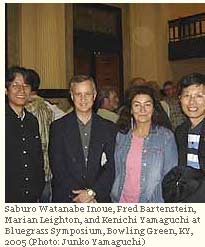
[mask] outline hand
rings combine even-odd
[[[93,195],[89,195],[87,191],[88,190],[73,190],[72,193],[76,195],[73,199],[73,202],[80,203],[89,203],[96,202],[95,197],[95,192]]]

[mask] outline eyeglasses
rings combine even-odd
[[[181,95],[181,99],[185,100],[189,100],[193,98],[197,101],[200,101],[204,99],[205,95],[205,94],[201,93],[195,94],[190,94],[186,93],[188,94],[183,94]]]
[[[15,82],[11,84],[10,87],[15,90],[21,90],[23,88],[26,92],[26,90],[30,90],[31,89],[31,85],[27,84],[19,84]]]

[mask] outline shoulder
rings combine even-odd
[[[103,134],[101,135],[108,136],[113,136],[115,137],[117,133],[117,125],[111,121],[103,118],[95,113],[93,113],[93,123],[94,123],[93,125],[96,130],[101,132]]]
[[[25,113],[25,118],[26,118],[31,121],[39,123],[38,122],[38,121],[36,117],[37,116],[34,116],[31,112],[26,109],[24,109]]]
[[[127,141],[131,140],[131,131],[127,132],[129,133],[124,134],[120,132],[117,133],[116,140],[117,143],[124,143],[124,145]]]
[[[69,113],[63,116],[63,117],[53,121],[51,124],[51,128],[61,128],[65,126],[65,124],[68,125],[72,123],[72,122],[75,118],[74,113],[72,112],[70,113]]]
[[[106,127],[112,127],[112,128],[117,125],[115,124],[111,121],[102,117],[95,113],[93,113],[93,117],[94,121],[100,122],[99,123],[100,125]]]
[[[165,138],[165,139],[168,138],[172,138],[173,137],[174,139],[174,133],[169,129],[165,127],[161,126],[157,126],[156,128],[157,134]]]
[[[189,129],[190,125],[189,121],[186,121],[180,125],[176,128],[175,133],[176,135],[180,135],[180,133],[184,133],[185,132]]]

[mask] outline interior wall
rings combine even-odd
[[[131,64],[131,78],[138,76],[143,77],[148,80],[156,80],[160,85],[166,80],[177,80],[185,74],[193,72],[199,72],[204,73],[205,67],[204,59],[192,59],[176,61],[168,61],[168,20],[196,14],[199,13],[205,12],[205,4],[184,4],[180,3],[176,4],[156,3],[152,4],[135,3],[129,4],[130,18],[130,34]]]
[[[172,75],[173,80],[178,81],[183,75],[194,72],[205,73],[205,58],[195,58],[193,59],[181,60],[175,61],[171,61],[170,64],[170,68]],[[178,4],[174,3],[176,4],[167,4],[166,8],[170,10],[169,18],[172,19],[178,18],[205,12],[205,3],[198,3],[182,4]]]
[[[8,63],[8,66],[17,65],[35,69],[38,71],[41,77],[41,88],[50,89],[67,89],[66,71],[68,77],[71,77],[72,69],[71,65],[67,71],[66,49],[65,28],[65,4],[36,4],[25,3],[21,4],[18,4],[18,11],[16,7],[16,15],[13,14],[14,5],[8,3],[8,14],[10,22],[10,28],[8,31],[9,38],[8,43],[10,48],[14,41],[17,47],[15,51],[17,58],[12,54],[8,54],[10,59]],[[14,34],[12,31],[16,25],[18,26],[17,30]],[[10,19],[13,15],[14,19]],[[71,58],[68,62],[72,62]],[[15,40],[17,36],[17,42]]]
[[[7,62],[8,66],[14,66],[19,65],[20,61],[20,55],[19,51],[20,43],[20,29],[19,31],[20,25],[19,21],[20,14],[19,16],[20,10],[20,5],[15,3],[11,4],[8,4],[7,13],[7,31],[8,35],[7,40]]]
[[[22,4],[21,17],[21,65],[28,67],[34,67],[40,73],[42,80],[42,88],[56,88],[61,89],[66,88],[66,78],[65,41],[65,11],[64,4]]]
[[[73,43],[72,30],[73,26],[72,19],[72,4],[53,4],[49,3],[45,4],[38,4],[25,3],[21,4],[8,4],[8,65],[19,65],[36,69],[40,73],[42,80],[41,88],[62,89],[67,88],[67,81],[73,74]],[[205,69],[205,64],[204,59],[191,59],[182,61],[168,62],[168,20],[198,13],[205,12],[205,4],[184,4],[180,3],[176,4],[154,3],[134,3],[132,4],[110,4],[122,8],[123,59],[124,65],[124,83],[126,88],[128,81],[135,76],[140,76],[144,77],[148,80],[156,80],[161,84],[166,80],[177,80],[183,75],[189,72],[195,71],[204,73]]]

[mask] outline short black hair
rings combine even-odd
[[[165,87],[170,86],[175,86],[175,83],[172,81],[167,80],[169,81],[165,81],[163,85],[163,89],[165,89]]]
[[[27,69],[27,72],[26,79],[29,83],[30,84],[32,85],[32,91],[37,91],[39,89],[40,83],[40,77],[38,73],[33,69]]]
[[[11,67],[6,70],[5,77],[5,87],[8,88],[15,78],[17,74],[21,74],[22,75],[24,80],[26,84],[30,84],[30,82],[27,82],[26,77],[27,79],[27,72],[26,68],[17,66],[12,66],[14,67]]]
[[[200,73],[193,73],[186,75],[181,78],[178,84],[178,94],[181,95],[184,88],[185,88],[192,85],[205,85],[205,75]]]

